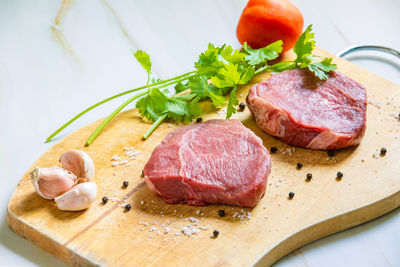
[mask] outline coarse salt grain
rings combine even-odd
[[[189,228],[191,227],[184,226],[181,231],[182,231],[184,235],[188,236],[192,236],[191,235],[199,233],[200,231],[195,227]]]
[[[197,219],[193,217],[192,217],[187,218],[193,223],[198,224],[199,223],[198,219]]]
[[[245,219],[250,219],[251,217],[251,212],[242,210],[240,212],[236,212],[233,216],[233,219],[239,218],[238,219],[241,221]]]
[[[223,115],[227,113],[227,112],[225,108],[223,108],[217,111],[218,116],[219,115]]]
[[[110,159],[113,161],[119,161],[121,158],[119,156],[115,155]]]

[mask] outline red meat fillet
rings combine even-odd
[[[211,204],[225,204],[249,207],[254,207],[265,193],[267,178],[270,172],[270,156],[261,139],[248,129],[239,120],[211,120],[201,123],[188,125],[173,131],[156,147],[144,168],[144,175],[146,183],[153,192],[163,198],[165,202],[170,204],[179,203],[185,203],[189,205],[200,206]]]
[[[247,97],[247,102],[250,110],[255,118],[257,126],[269,134],[277,137],[286,143],[295,146],[314,149],[339,149],[359,144],[364,134],[366,127],[366,116],[367,100],[365,88],[357,82],[337,71],[331,72],[327,80],[319,80],[307,69],[293,69],[274,75],[269,79],[255,85],[251,88]]]

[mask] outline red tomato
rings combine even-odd
[[[288,0],[250,0],[243,11],[238,24],[236,33],[238,39],[241,44],[247,42],[250,47],[254,49],[265,47],[265,46],[278,40],[283,40],[283,52],[284,52],[292,48],[295,44],[302,31],[304,24],[303,16],[297,7],[293,3]]]

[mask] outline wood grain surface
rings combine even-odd
[[[342,59],[335,58],[339,70],[365,85],[368,93],[367,130],[360,146],[339,150],[332,159],[324,152],[297,148],[290,156],[287,152],[291,147],[259,130],[247,109],[234,115],[261,138],[266,147],[277,146],[281,151],[272,155],[272,172],[269,178],[266,195],[254,209],[220,205],[197,207],[182,205],[167,205],[149,190],[141,177],[143,167],[155,146],[173,129],[180,125],[164,123],[146,142],[141,137],[150,125],[140,118],[134,109],[121,114],[104,130],[90,147],[84,147],[85,140],[101,121],[95,122],[77,131],[56,144],[36,161],[33,166],[47,167],[57,165],[59,156],[68,149],[82,149],[91,155],[96,165],[95,181],[99,187],[97,199],[88,210],[81,212],[63,212],[58,210],[53,202],[42,199],[35,193],[29,177],[30,168],[22,178],[9,202],[7,218],[9,226],[17,233],[70,265],[79,266],[99,265],[110,266],[141,266],[145,265],[160,266],[246,266],[251,265],[268,266],[291,251],[311,241],[373,219],[400,206],[400,169],[396,153],[400,148],[399,136],[400,122],[395,114],[400,92],[399,86],[366,71]],[[209,226],[209,230],[201,230],[199,234],[191,236],[177,235],[186,224],[193,224],[188,217],[193,217],[199,220],[198,226]],[[126,146],[141,151],[136,160],[128,160],[128,164],[112,167],[111,159],[115,154],[126,160]],[[242,214],[249,211],[252,215],[242,220],[233,218],[235,213]],[[238,94],[243,102],[249,86],[241,87]],[[385,156],[372,155],[383,146],[389,151]],[[203,118],[224,118],[225,114],[213,112]],[[132,204],[132,209],[126,213],[121,205],[124,201]],[[112,200],[105,205],[100,204],[102,196],[109,196]],[[209,238],[215,228],[221,232],[217,239]],[[268,74],[256,76],[253,83],[268,78]],[[343,171],[344,177],[339,181],[335,180],[337,171]],[[221,218],[216,212],[223,208],[228,216]],[[313,173],[313,178],[309,183],[304,180],[308,172]],[[121,186],[126,179],[131,184],[125,190]],[[296,170],[296,162],[303,162],[302,170]],[[287,196],[290,191],[296,192],[294,198],[290,200]],[[317,50],[318,55],[328,55],[325,51]],[[167,225],[170,231],[164,234]]]

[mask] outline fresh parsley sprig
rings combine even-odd
[[[140,92],[132,96],[115,109],[98,127],[87,140],[86,144],[90,145],[107,124],[126,106],[138,99],[136,106],[141,116],[154,123],[143,136],[144,140],[167,118],[174,122],[191,121],[202,113],[199,101],[210,101],[217,108],[227,107],[226,119],[230,118],[236,111],[238,101],[236,94],[238,86],[246,84],[257,74],[266,71],[279,72],[296,68],[307,68],[320,79],[326,79],[330,71],[336,69],[336,65],[332,63],[332,59],[313,56],[312,52],[315,46],[314,36],[310,25],[300,37],[293,49],[297,56],[295,60],[282,62],[272,65],[268,65],[268,61],[276,59],[282,51],[282,44],[280,40],[260,49],[253,49],[245,43],[241,49],[234,49],[227,44],[220,47],[209,44],[207,50],[200,54],[198,61],[194,63],[195,70],[163,81],[151,79],[151,62],[150,57],[146,52],[139,50],[134,52],[134,56],[147,73],[147,80],[146,85],[117,94],[93,105],[81,112],[63,125],[47,138],[46,143],[74,121],[97,106],[124,95],[134,92]],[[175,96],[169,93],[169,86],[175,86]]]
[[[303,33],[301,34],[293,48],[294,53],[297,55],[296,59],[293,61],[286,61],[275,64],[269,67],[268,70],[275,72],[279,72],[296,68],[307,68],[316,75],[319,79],[324,80],[328,78],[328,73],[336,69],[337,68],[336,64],[332,64],[332,58],[324,58],[312,55],[313,50],[315,47],[314,34],[312,31],[312,25],[309,25]]]

